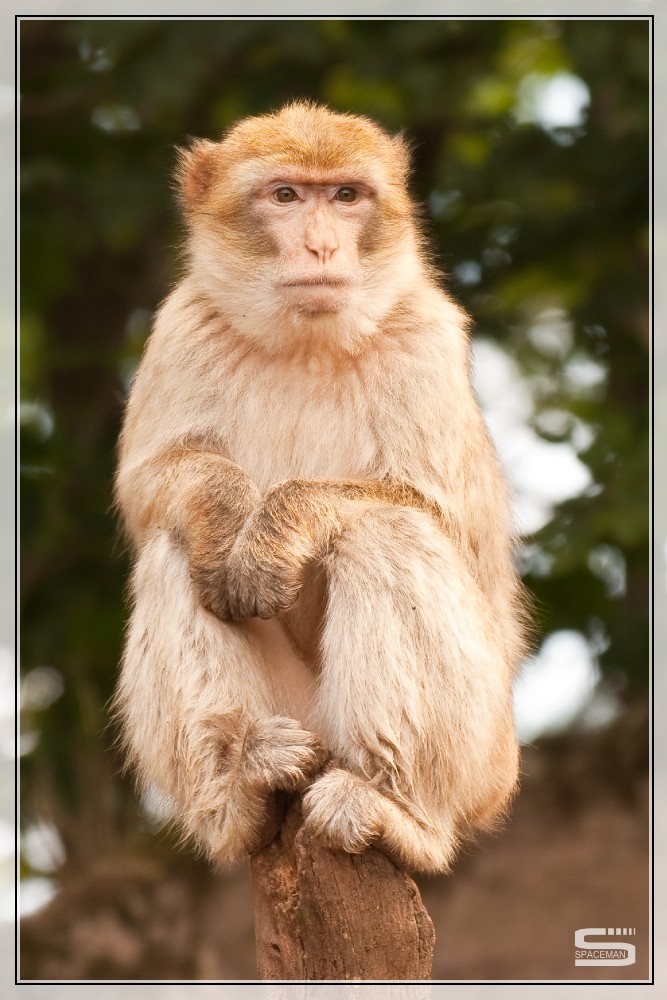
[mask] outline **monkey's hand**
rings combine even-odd
[[[268,619],[293,606],[298,598],[302,583],[304,568],[309,559],[309,553],[296,532],[266,535],[257,529],[257,516],[251,515],[246,526],[239,535],[227,559],[226,573],[216,600],[216,614],[223,619],[238,621],[254,617]]]
[[[292,607],[298,598],[306,566],[313,560],[323,555],[334,532],[342,523],[335,507],[319,488],[319,484],[306,481],[291,481],[277,485],[269,490],[261,503],[247,519],[230,552],[226,567],[227,572],[216,601],[216,614],[223,619],[240,620],[252,617],[270,618]]]
[[[218,478],[206,483],[197,495],[197,501],[190,505],[189,516],[183,530],[187,545],[191,575],[201,601],[204,606],[220,617],[226,617],[227,604],[221,598],[225,591],[225,584],[230,575],[229,568],[230,555],[246,521],[253,515],[260,503],[260,495],[254,483],[239,469],[228,462]]]
[[[268,619],[293,606],[298,597],[302,579],[302,567],[296,559],[290,559],[288,553],[282,553],[256,545],[239,545],[234,546],[227,562],[227,571],[215,603],[216,614],[224,620],[239,621],[254,617]]]

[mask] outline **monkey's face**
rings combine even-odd
[[[358,351],[422,266],[416,249],[419,239],[406,186],[407,151],[401,138],[391,138],[366,119],[336,114],[323,108],[297,103],[276,114],[243,120],[218,144],[201,139],[181,155],[178,178],[188,226],[191,272],[237,333],[272,351],[321,347]]]
[[[376,194],[368,181],[355,176],[340,175],[326,178],[289,168],[281,171],[272,171],[253,193],[251,210],[257,219],[258,228],[266,234],[273,262],[273,289],[285,307],[310,314],[340,312],[346,308],[364,281],[364,249],[372,240],[371,232],[377,211]]]

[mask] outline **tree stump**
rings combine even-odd
[[[252,857],[252,868],[258,971],[260,978],[270,980],[427,980],[431,978],[434,938],[433,926],[414,881],[378,850],[370,848],[359,856],[329,849],[312,840],[301,827],[300,799],[292,799],[277,837]]]

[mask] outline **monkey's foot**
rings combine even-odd
[[[419,820],[410,812],[358,777],[344,770],[333,768],[314,781],[303,796],[304,827],[307,832],[330,848],[341,849],[349,853],[361,853],[372,844],[388,855],[399,867],[426,872],[440,872],[448,870],[457,845],[457,840],[450,816],[441,815],[436,823],[424,816]]]
[[[250,723],[239,746],[241,768],[245,777],[251,785],[268,790],[300,791],[307,786],[316,772],[320,771],[328,756],[315,734],[302,728],[296,720],[286,717],[275,716]]]
[[[384,830],[383,798],[379,792],[369,786],[361,779],[343,769],[332,769],[317,779],[303,796],[304,825],[305,830],[328,847],[342,849],[349,853],[360,853],[380,837]]]

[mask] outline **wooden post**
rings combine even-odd
[[[301,826],[300,799],[292,799],[277,837],[251,858],[253,883],[258,973],[265,980],[427,980],[431,978],[434,938],[433,926],[414,881],[378,850],[369,849],[359,856],[325,848],[308,837]]]

